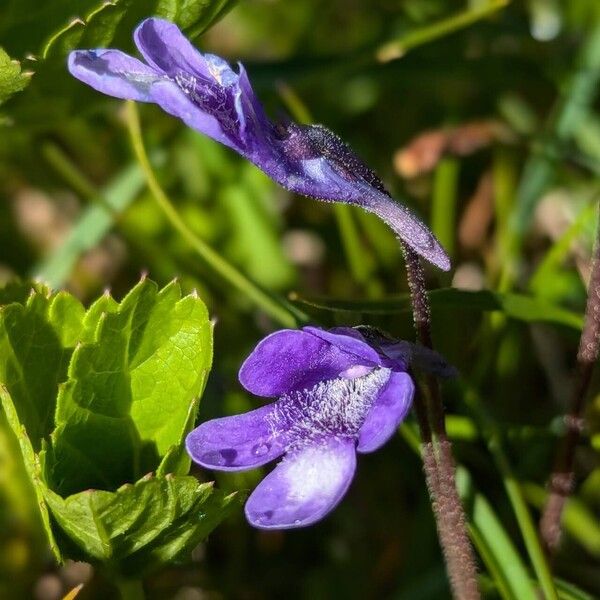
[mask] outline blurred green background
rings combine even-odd
[[[503,486],[508,477],[489,445],[498,436],[533,517],[537,518],[571,384],[596,222],[600,167],[600,3],[595,0],[496,0],[243,0],[237,4],[217,1],[208,22],[194,21],[195,0],[184,2],[126,2],[112,46],[132,51],[130,31],[141,18],[154,14],[176,17],[200,48],[243,63],[269,114],[322,123],[338,133],[376,170],[395,195],[424,217],[452,256],[453,268],[449,275],[429,269],[431,287],[489,290],[495,294],[454,297],[443,292],[434,302],[434,343],[462,373],[461,381],[445,384],[444,395],[458,459],[482,498],[486,498],[529,572],[534,576],[514,509]],[[171,226],[149,192],[128,140],[123,103],[98,94],[68,76],[63,59],[69,47],[88,47],[102,36],[72,20],[79,16],[93,24],[98,0],[0,1],[0,156],[0,283],[33,276],[70,290],[87,304],[109,287],[118,299],[146,272],[162,286],[177,276],[186,291],[197,289],[216,321],[214,366],[200,410],[200,420],[257,407],[237,382],[238,366],[259,339],[278,326],[253,302],[220,279]],[[190,130],[153,106],[139,106],[145,143],[159,181],[191,230],[264,288],[288,296],[322,325],[371,323],[410,340],[414,335],[405,296],[406,282],[399,242],[379,220],[360,211],[293,197],[231,151]],[[363,457],[348,497],[325,522],[302,531],[267,533],[250,529],[240,513],[226,521],[188,560],[150,577],[145,585],[148,598],[386,598],[419,600],[447,598],[449,591],[418,455],[410,446],[412,423],[380,452]],[[112,598],[116,591],[89,566],[72,563],[57,568],[46,546],[11,432],[0,428],[0,597],[52,600],[85,581],[78,598]],[[600,399],[593,397],[587,412],[589,428],[576,452],[577,492],[565,515],[566,536],[554,566],[563,598],[600,598],[600,467]],[[197,475],[226,489],[252,489],[261,473],[229,475],[198,470]],[[482,556],[481,573],[486,598],[505,597],[489,563]]]

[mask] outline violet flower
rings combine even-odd
[[[68,64],[72,75],[103,93],[119,98],[155,103],[193,128],[233,149],[256,165],[277,182],[290,191],[325,201],[334,201],[357,205],[377,215],[387,223],[398,236],[418,253],[443,270],[450,269],[450,261],[440,244],[425,225],[407,208],[393,200],[379,179],[337,135],[320,125],[299,125],[292,122],[274,123],[269,120],[253,91],[246,73],[241,63],[237,74],[220,56],[199,53],[173,23],[150,17],[135,29],[134,38],[145,62],[113,49],[80,50],[70,53]]]
[[[253,526],[264,529],[286,529],[309,525],[323,518],[340,502],[351,482],[356,468],[356,453],[372,453],[388,441],[410,409],[415,387],[407,369],[413,355],[431,371],[441,375],[452,375],[452,369],[433,351],[404,342],[395,344],[366,329],[364,336],[358,329],[346,328],[323,329],[306,327],[302,330],[282,330],[270,335],[260,342],[241,367],[239,377],[243,386],[254,395],[278,398],[275,402],[244,414],[216,419],[203,423],[188,435],[185,446],[195,463],[216,470],[231,471],[253,469],[283,456],[282,460],[251,494],[245,506],[246,517]]]

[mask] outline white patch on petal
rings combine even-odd
[[[355,365],[340,373],[340,377],[347,379],[353,379],[365,376],[373,370],[373,367],[362,365]]]
[[[330,498],[347,478],[347,459],[345,454],[333,452],[326,446],[315,445],[307,447],[297,455],[288,456],[283,460],[289,464],[284,477],[288,487],[288,498],[294,502],[302,503],[318,497]]]
[[[309,525],[323,518],[337,505],[346,492],[352,480],[356,465],[356,454],[354,441],[343,437],[330,436],[326,439],[305,446],[287,454],[284,459],[258,486],[250,496],[246,504],[245,513],[250,523],[256,527],[264,529],[288,529]]]
[[[317,182],[324,180],[323,167],[325,160],[321,157],[317,158],[311,159],[304,159],[302,162],[303,168],[308,176],[313,178]]]
[[[219,85],[228,86],[237,83],[238,75],[234,72],[226,61],[218,56],[211,54],[205,54],[204,56],[209,71]]]

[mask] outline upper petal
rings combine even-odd
[[[256,162],[260,156],[270,153],[267,133],[271,125],[253,91],[243,66],[239,65],[238,75],[225,60],[215,55],[200,52],[188,41],[175,24],[156,18],[150,18],[140,24],[134,34],[136,44],[148,63],[169,76],[179,86],[185,98],[176,98],[177,94],[171,90],[160,92],[169,96],[164,104],[157,99],[158,103],[169,113],[179,117],[189,126],[234,149],[244,156]],[[206,119],[211,116],[215,122],[207,126]]]
[[[137,27],[134,33],[134,40],[140,52],[148,63],[160,71],[173,76],[180,72],[185,72],[206,78],[213,79],[213,75],[205,58],[186,38],[176,25],[168,21],[157,18],[147,18]]]
[[[372,406],[359,432],[357,451],[363,453],[375,451],[388,441],[394,433],[410,409],[414,393],[414,384],[411,378],[407,373],[397,372],[392,372],[390,378],[377,399]]]
[[[290,454],[261,482],[248,499],[245,508],[246,516],[251,525],[263,529],[286,529],[307,526],[325,517],[339,502],[345,494],[352,480],[356,465],[356,454],[353,440],[346,438],[330,438],[313,445],[309,445]]]
[[[328,342],[343,351],[374,364],[380,364],[380,358],[378,352],[371,346],[367,343],[361,333],[355,329],[347,327],[338,327],[327,330],[317,327],[307,326],[302,329]]]
[[[161,75],[152,68],[138,60],[118,50],[77,50],[70,53],[68,60],[68,68],[72,75],[97,90],[111,96],[145,102],[151,102],[150,91],[152,84],[160,79]]]
[[[270,335],[262,340],[242,365],[239,374],[239,380],[248,391],[259,396],[274,397],[293,391],[308,389],[323,381],[337,378],[341,373],[358,364],[370,364],[368,360],[351,353],[307,331],[293,330],[281,330]]]
[[[263,465],[277,458],[284,452],[287,441],[286,432],[278,429],[274,426],[276,421],[270,419],[274,405],[268,405],[243,414],[215,419],[201,424],[186,437],[186,448],[194,462],[211,469],[232,471],[250,469]]]

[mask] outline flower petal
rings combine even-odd
[[[198,131],[239,152],[243,152],[236,136],[227,135],[217,114],[213,114],[212,111],[202,109],[185,94],[177,84],[169,80],[164,80],[154,84],[151,89],[151,99],[168,113],[181,119],[185,124]]]
[[[118,50],[79,50],[71,52],[68,59],[68,69],[73,76],[101,92],[118,98],[149,102],[153,101],[149,93],[152,84],[160,79],[161,75],[153,69],[136,59]]]
[[[273,404],[239,415],[215,419],[201,424],[186,437],[186,448],[192,459],[203,467],[219,470],[230,471],[250,469],[263,465],[279,457],[285,450],[287,439],[285,431],[274,430],[274,422],[268,419],[273,410]]]
[[[410,376],[406,373],[393,372],[388,382],[371,408],[359,432],[357,451],[361,453],[368,453],[376,450],[386,443],[392,436],[410,409],[414,393],[414,384]]]
[[[175,75],[180,72],[192,74],[210,79],[214,78],[205,57],[191,44],[176,25],[168,21],[156,18],[148,18],[140,23],[133,34],[136,45],[146,61],[155,68],[169,75]]]
[[[275,397],[292,391],[308,389],[323,381],[337,378],[341,373],[358,364],[365,364],[371,366],[368,361],[348,352],[309,332],[296,330],[281,330],[264,338],[244,362],[239,373],[239,380],[247,390],[258,396]]]
[[[178,85],[182,95],[171,88],[161,91],[156,100],[167,112],[182,119],[189,126],[234,149],[247,158],[256,162],[262,150],[269,147],[268,133],[272,127],[253,91],[243,66],[239,65],[238,75],[225,60],[215,55],[199,52],[185,37],[175,24],[156,18],[150,18],[140,24],[134,34],[137,46],[149,64],[168,75]]]
[[[286,529],[307,526],[325,517],[339,502],[345,494],[352,480],[356,465],[356,454],[353,440],[346,438],[331,438],[318,444],[307,446],[290,454],[261,482],[248,499],[245,508],[246,516],[251,525],[261,529]]]
[[[339,349],[376,365],[381,362],[379,355],[364,339],[362,335],[357,330],[347,327],[339,327],[326,330],[320,328],[307,326],[302,329],[318,337],[331,344]]]

